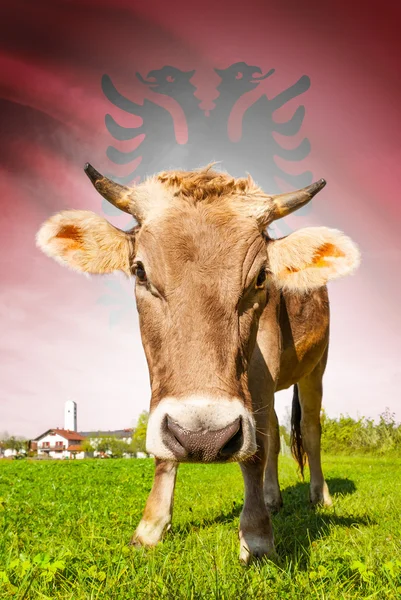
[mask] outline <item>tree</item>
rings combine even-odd
[[[146,453],[146,436],[149,414],[147,411],[143,411],[139,416],[137,426],[133,432],[132,441],[130,445],[130,450],[132,453],[141,452]]]
[[[124,440],[111,436],[109,440],[109,450],[114,458],[121,458],[124,454],[129,452],[129,445]]]
[[[19,452],[24,449],[25,449],[26,441],[22,438],[18,438],[14,436],[12,436],[3,441],[4,448],[7,449],[15,450]]]
[[[92,444],[92,440],[91,440],[88,438],[86,438],[82,443],[82,448],[84,452],[89,453],[94,452],[95,448],[96,449]]]
[[[288,404],[285,408],[284,415],[282,421],[282,425],[287,432],[291,432],[291,414],[292,408]]]
[[[280,441],[283,439],[286,446],[288,447],[292,446],[291,445],[290,433],[284,425],[280,425],[279,428]]]
[[[100,435],[96,440],[92,440],[93,447],[95,448],[97,452],[104,453],[106,453],[110,451],[110,446],[111,436],[104,435]]]
[[[107,454],[115,458],[119,458],[123,456],[123,454],[130,452],[130,448],[127,442],[112,435],[100,435],[98,438],[90,440],[87,447],[91,447],[93,449],[86,451],[91,451],[95,450],[101,453]]]

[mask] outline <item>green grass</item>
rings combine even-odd
[[[280,474],[285,506],[273,519],[278,556],[275,562],[264,560],[243,568],[239,563],[237,532],[243,492],[242,479],[238,465],[182,465],[179,470],[172,530],[158,547],[152,550],[137,550],[127,545],[139,518],[152,483],[153,465],[151,460],[72,461],[68,462],[0,461],[0,598],[115,599],[228,599],[241,600],[249,598],[272,599],[395,599],[401,597],[401,460],[369,457],[324,457],[324,470],[334,501],[333,509],[310,510],[307,501],[308,487],[298,479],[294,462],[287,457],[280,460]]]

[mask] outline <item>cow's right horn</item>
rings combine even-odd
[[[85,172],[91,181],[95,188],[103,197],[117,208],[125,212],[134,216],[140,224],[145,219],[145,214],[138,201],[135,189],[117,183],[100,174],[91,164],[86,163],[84,169]]]
[[[323,179],[320,180],[302,189],[287,193],[272,196],[273,204],[272,212],[270,218],[274,220],[282,218],[297,210],[306,204],[326,185],[326,181]]]

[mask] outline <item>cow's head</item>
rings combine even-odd
[[[354,244],[339,231],[320,227],[304,229],[278,240],[269,239],[264,232],[269,222],[285,216],[307,203],[325,184],[324,179],[300,191],[274,196],[267,195],[250,179],[236,179],[208,168],[191,172],[164,172],[131,189],[112,182],[87,165],[86,172],[97,190],[114,205],[135,217],[140,225],[130,232],[121,231],[96,214],[80,210],[60,212],[44,223],[37,236],[38,245],[47,254],[63,264],[82,272],[98,274],[120,270],[129,275],[136,274],[136,297],[143,343],[149,367],[152,394],[146,448],[158,458],[200,462],[234,460],[240,461],[252,455],[256,449],[255,425],[248,383],[248,366],[255,344],[260,315],[269,301],[269,291],[283,289],[301,293],[323,286],[329,280],[351,272],[358,264],[359,254]]]

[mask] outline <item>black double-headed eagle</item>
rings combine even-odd
[[[222,163],[225,170],[234,176],[245,176],[248,172],[267,192],[280,193],[279,180],[294,188],[301,188],[312,183],[312,172],[306,171],[295,175],[287,172],[276,164],[277,157],[286,161],[300,161],[307,157],[310,151],[310,142],[306,137],[293,149],[284,149],[277,140],[276,134],[291,137],[300,131],[305,115],[304,105],[298,106],[290,119],[284,122],[275,121],[274,113],[289,101],[308,90],[310,86],[310,78],[305,75],[285,90],[270,99],[265,93],[244,112],[242,120],[242,134],[238,142],[231,141],[228,134],[228,123],[231,112],[242,95],[255,89],[261,81],[273,75],[274,69],[263,75],[260,67],[238,62],[225,69],[214,69],[221,79],[217,88],[219,95],[215,102],[215,108],[207,114],[198,107],[200,102],[194,94],[197,88],[190,81],[196,71],[183,71],[169,65],[149,72],[146,78],[137,73],[137,78],[154,92],[171,97],[181,106],[186,119],[188,134],[187,144],[179,144],[176,139],[173,116],[168,109],[148,99],[141,104],[134,102],[119,92],[108,75],[102,77],[102,91],[114,107],[113,114],[107,114],[105,118],[106,127],[113,138],[118,141],[132,140],[134,149],[130,151],[123,151],[110,144],[106,152],[109,160],[117,165],[128,165],[135,161],[135,167],[124,177],[116,177],[111,173],[107,174],[115,181],[128,185],[138,176],[142,179],[159,171],[171,169],[194,169],[216,160]],[[118,123],[120,110],[142,118],[142,124],[137,127],[125,127]],[[144,134],[143,141],[138,145],[135,138]]]

